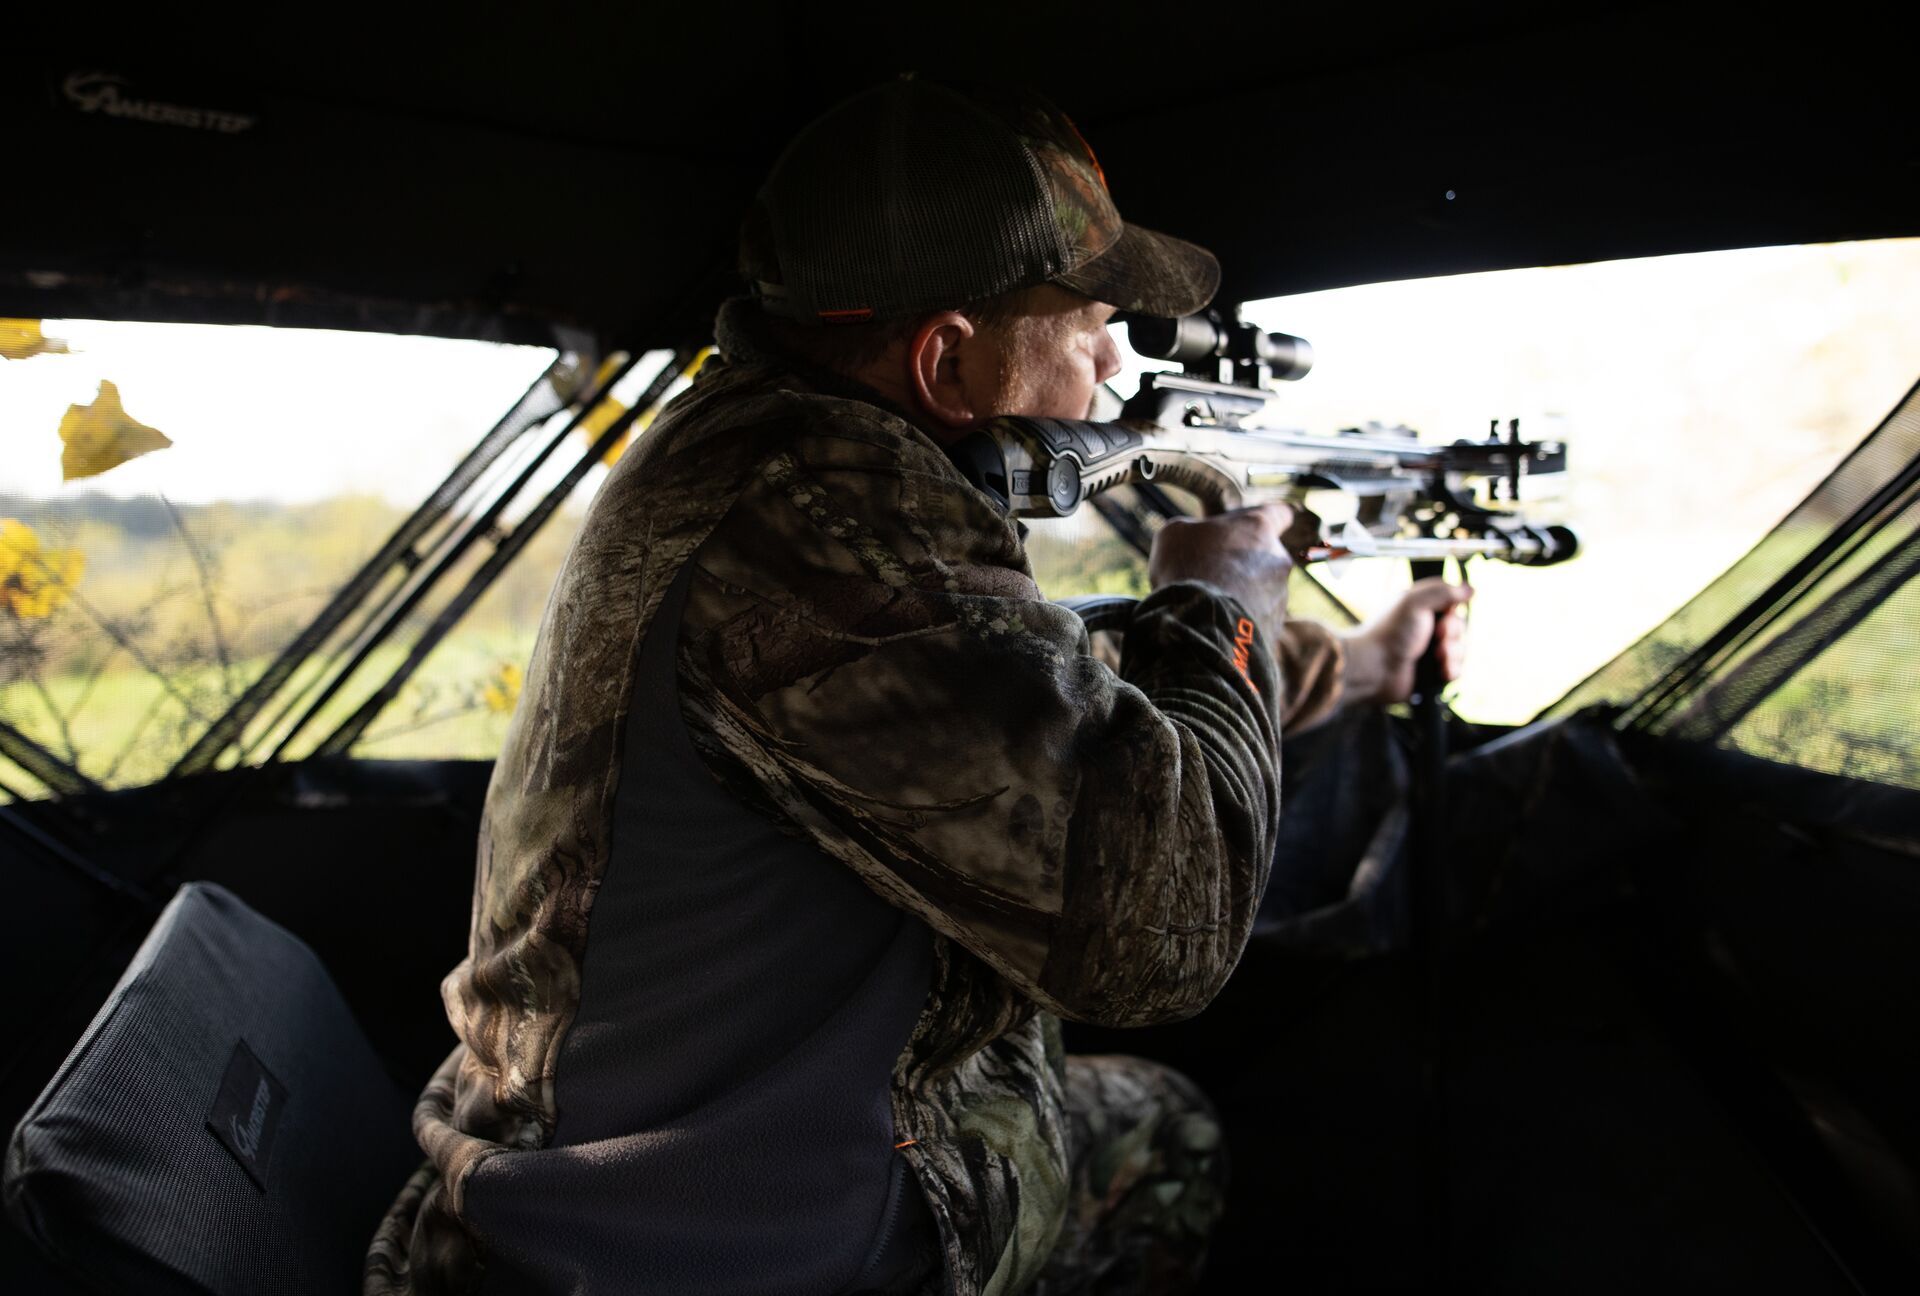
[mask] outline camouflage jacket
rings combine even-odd
[[[1267,651],[1245,652],[1248,630],[1236,602],[1200,584],[1173,585],[1142,602],[1117,675],[1092,657],[1079,619],[1039,596],[1017,530],[910,421],[756,351],[734,308],[722,316],[722,354],[616,465],[594,502],[558,580],[489,793],[480,834],[469,953],[442,990],[460,1044],[428,1085],[414,1117],[428,1159],[384,1220],[367,1261],[367,1293],[460,1290],[474,1286],[485,1257],[461,1224],[463,1188],[490,1157],[544,1146],[555,1128],[555,1062],[577,1006],[589,919],[604,866],[637,646],[682,565],[696,563],[677,656],[682,712],[710,772],[745,801],[853,870],[881,897],[921,918],[934,932],[933,989],[891,1079],[895,1127],[941,1234],[953,1292],[1017,1292],[1037,1271],[1059,1230],[1067,1187],[1058,1016],[1116,1026],[1159,1022],[1196,1013],[1221,987],[1247,940],[1270,864],[1279,804],[1279,731],[1331,709],[1338,691],[1339,651],[1320,628],[1293,622],[1281,637],[1286,680]]]

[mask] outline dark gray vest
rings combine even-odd
[[[876,898],[851,871],[739,803],[709,776],[684,729],[674,659],[693,562],[685,564],[638,652],[613,820],[610,862],[591,911],[580,1004],[556,1065],[557,1130],[545,1154],[505,1158],[473,1181],[467,1206],[488,1245],[485,1291],[658,1290],[680,1293],[861,1291],[893,1287],[937,1251],[937,1237],[912,1175],[896,1152],[888,1080],[922,1009],[930,982],[931,936],[924,924]]]

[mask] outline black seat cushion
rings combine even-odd
[[[107,1290],[272,1294],[355,1292],[366,1247],[384,1209],[422,1158],[410,1137],[409,1098],[387,1075],[317,957],[299,940],[217,886],[189,883],[169,904],[91,1025],[15,1130],[7,1152],[4,1192],[8,1215],[58,1262]]]

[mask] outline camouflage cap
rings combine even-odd
[[[1204,308],[1219,284],[1219,267],[1212,254],[1194,244],[1122,222],[1099,163],[1069,118],[1034,93],[961,92],[907,76],[846,100],[802,130],[775,165],[742,232],[741,267],[768,312],[806,324],[896,320],[1051,282],[1131,312],[1172,318]]]

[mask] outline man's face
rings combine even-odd
[[[1095,391],[1121,369],[1121,358],[1107,326],[1116,309],[1052,285],[1042,285],[1030,293],[1027,312],[999,327],[1003,366],[1002,382],[993,414],[1083,419],[1090,417]]]

